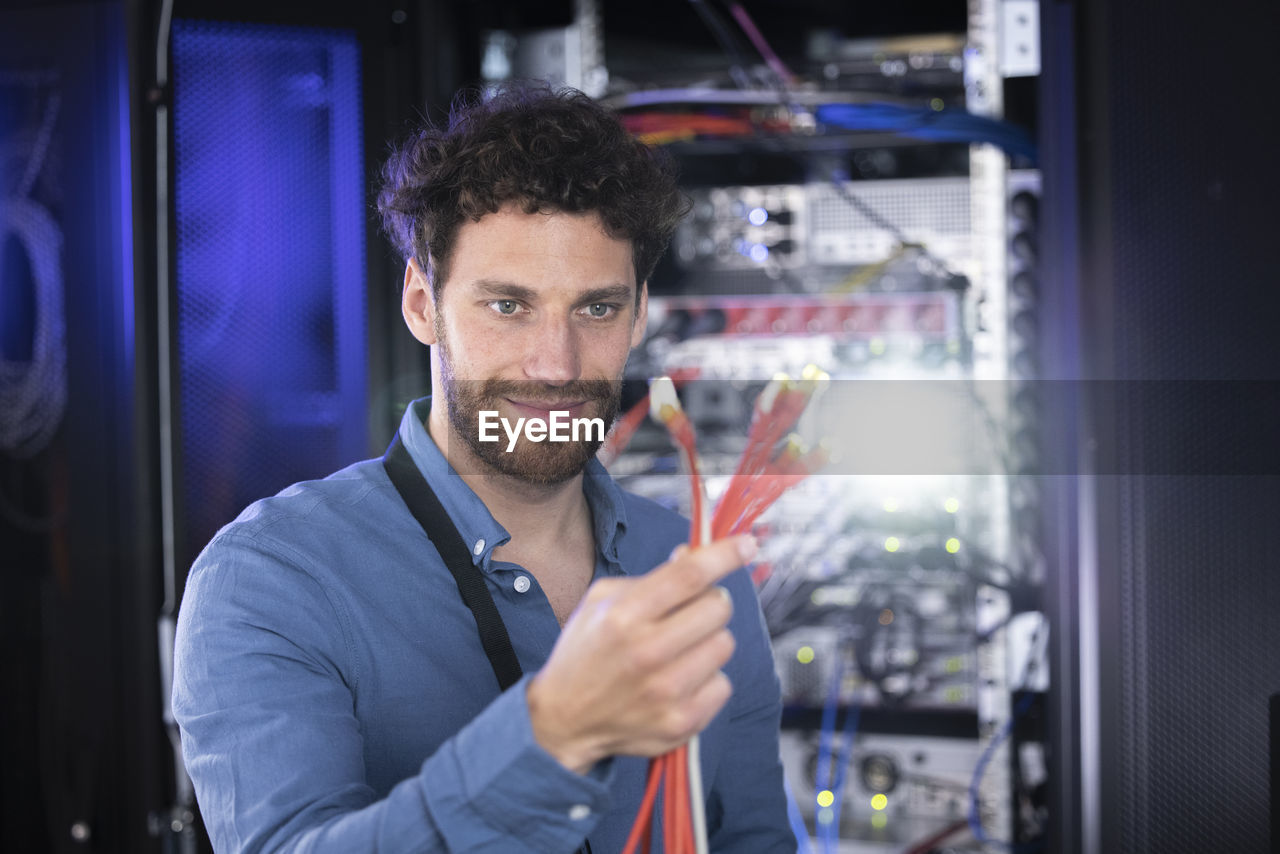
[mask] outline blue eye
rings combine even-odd
[[[514,314],[518,308],[518,303],[513,300],[506,299],[502,300],[497,300],[492,303],[496,310],[499,314],[508,315]]]
[[[615,308],[613,305],[604,303],[595,303],[587,306],[586,311],[589,316],[595,318],[603,318],[608,317]]]

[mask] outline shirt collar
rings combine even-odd
[[[474,563],[484,570],[489,571],[493,549],[510,541],[510,533],[495,520],[487,507],[449,463],[427,431],[425,424],[430,410],[430,396],[413,401],[407,408],[399,429],[399,435],[414,462],[433,490],[471,551]],[[621,490],[598,459],[591,457],[584,471],[583,488],[593,520],[597,552],[612,563],[619,563],[617,549],[619,537],[626,529],[627,521]]]

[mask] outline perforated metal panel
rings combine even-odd
[[[322,476],[367,454],[367,407],[364,231],[365,222],[358,45],[353,34],[333,31],[177,20],[173,32],[177,344],[180,367],[181,461],[187,559],[247,504],[300,479]]]
[[[969,179],[961,177],[850,182],[844,184],[846,193],[854,195],[878,216],[891,223],[909,240],[924,244],[937,255],[951,259],[968,257],[972,238],[971,231]],[[879,262],[890,254],[899,241],[899,237],[852,205],[828,184],[814,184],[809,187],[810,260],[820,264],[865,264]]]
[[[1102,668],[1116,667],[1113,682],[1104,675],[1100,711],[1104,742],[1101,750],[1103,850],[1127,852],[1259,852],[1267,850],[1267,699],[1280,685],[1280,573],[1274,541],[1280,510],[1280,481],[1262,467],[1277,438],[1260,430],[1205,431],[1223,405],[1215,391],[1228,379],[1280,379],[1280,344],[1275,333],[1274,198],[1280,191],[1272,168],[1272,140],[1222,133],[1257,98],[1266,75],[1264,6],[1231,0],[1198,17],[1167,15],[1163,3],[1106,4],[1106,122],[1107,164],[1105,176],[1089,172],[1083,182],[1094,196],[1083,213],[1105,286],[1086,281],[1086,300],[1104,296],[1114,314],[1114,339],[1102,342],[1087,328],[1086,339],[1115,355],[1092,365],[1096,373],[1130,379],[1198,379],[1208,392],[1193,402],[1156,398],[1117,405],[1115,436],[1100,436],[1132,475],[1102,483],[1118,513],[1113,536],[1100,542]],[[1275,384],[1258,387],[1255,424],[1266,424],[1280,406]],[[1177,459],[1182,472],[1220,472],[1205,476],[1148,474],[1164,459]],[[1227,475],[1229,459],[1257,459],[1258,475]],[[1180,453],[1162,458],[1172,443]]]

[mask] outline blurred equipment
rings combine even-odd
[[[740,489],[735,467],[754,425],[753,404],[780,371],[795,374],[811,363],[831,375],[832,389],[796,424],[797,442],[830,448],[835,472],[805,479],[754,522],[764,547],[754,574],[773,642],[784,698],[784,749],[799,847],[831,852],[1000,850],[1043,837],[1042,707],[1033,701],[1048,685],[1042,661],[1032,688],[1023,669],[1033,647],[1043,657],[1043,632],[1029,645],[1022,619],[1037,612],[1044,570],[1034,475],[1038,465],[1037,151],[1029,131],[1005,120],[1002,71],[1027,74],[1030,65],[999,61],[1002,8],[993,0],[970,5],[945,35],[862,35],[833,9],[799,26],[763,3],[691,2],[664,7],[667,21],[688,24],[686,41],[661,40],[636,18],[604,8],[601,29],[609,72],[603,96],[637,138],[662,147],[678,160],[692,208],[651,280],[648,334],[628,364],[629,400],[637,401],[651,376],[677,375],[680,403],[698,437],[701,469],[710,502]],[[946,420],[908,425],[895,459],[910,460],[909,441],[920,442],[921,459],[950,442],[965,456],[950,474],[923,468],[874,475],[840,467],[841,450],[875,453],[848,443],[883,413],[848,407],[861,383],[886,388],[924,380],[965,404],[981,427],[978,438]],[[626,487],[685,512],[692,512],[672,440],[653,424],[625,420],[608,462]]]

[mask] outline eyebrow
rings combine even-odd
[[[528,302],[535,302],[540,292],[535,289],[509,282],[497,280],[481,279],[472,283],[473,286],[488,296],[521,300]],[[580,295],[579,302],[585,304],[617,300],[622,301],[633,297],[633,289],[630,285],[616,284],[588,290]]]

